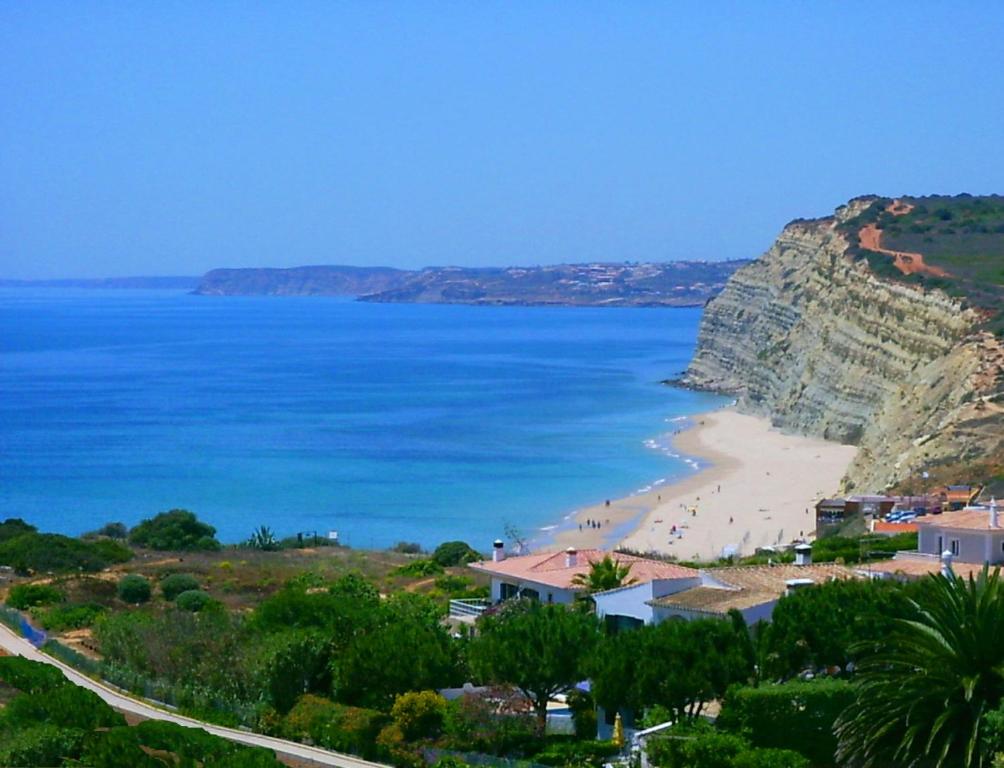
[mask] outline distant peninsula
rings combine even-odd
[[[197,288],[200,283],[200,278],[196,276],[151,276],[147,277],[76,278],[45,279],[35,280],[0,279],[0,287],[12,288],[73,288],[96,289],[152,289],[175,290],[191,290]]]
[[[402,270],[382,267],[308,266],[284,269],[214,269],[203,277],[193,293],[210,296],[262,295],[293,296],[355,296],[359,301],[390,303],[442,303],[449,304],[533,306],[550,305],[573,306],[701,306],[722,290],[731,275],[747,263],[746,259],[725,261],[678,261],[655,263],[595,263],[496,268],[432,267],[416,270]]]

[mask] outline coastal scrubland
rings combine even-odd
[[[553,766],[598,766],[621,751],[619,743],[596,740],[597,711],[634,713],[638,723],[652,725],[672,719],[678,724],[650,748],[653,764],[667,768],[711,768],[715,766],[843,766],[839,751],[857,749],[855,715],[869,689],[856,671],[897,636],[902,621],[946,599],[936,578],[908,584],[862,581],[834,582],[800,590],[778,602],[770,625],[746,626],[740,615],[613,632],[595,619],[588,599],[568,608],[517,600],[480,619],[474,633],[457,632],[443,621],[450,594],[485,594],[464,563],[477,553],[463,542],[449,542],[429,553],[403,542],[392,551],[364,552],[338,547],[256,550],[249,544],[206,546],[212,527],[192,515],[190,528],[199,532],[198,549],[161,552],[119,540],[131,558],[84,574],[69,565],[51,572],[8,574],[3,618],[10,623],[20,616],[51,629],[47,651],[94,675],[207,721],[233,725],[410,767],[448,759],[461,763],[481,755],[522,759]],[[152,726],[128,729],[119,721],[80,726],[30,701],[40,693],[22,679],[50,675],[0,667],[0,728],[35,729],[18,719],[30,711],[50,720],[36,742],[14,741],[28,766],[55,743],[82,756],[120,741],[129,749],[179,751],[224,749],[215,742],[179,743],[175,733]],[[851,561],[911,547],[915,540],[870,541],[833,538],[818,543],[815,560]],[[555,696],[566,696],[575,732],[556,736],[543,730],[548,704]],[[1003,749],[987,714],[985,754]],[[449,700],[436,692],[470,682],[480,686]],[[7,520],[4,530],[21,532],[7,541],[37,534],[26,524]],[[77,709],[117,719],[89,699]],[[703,724],[700,715],[710,707],[720,713],[716,727]],[[995,688],[986,694],[985,711],[993,712],[1001,700]],[[242,756],[266,766],[271,756]]]

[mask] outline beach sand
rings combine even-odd
[[[674,447],[684,456],[696,458],[700,469],[694,475],[643,493],[578,510],[573,517],[573,528],[556,534],[553,546],[586,548],[620,546],[638,551],[676,555],[682,560],[712,560],[726,553],[752,554],[757,547],[788,543],[797,538],[814,536],[816,500],[835,492],[857,448],[814,438],[785,434],[772,427],[767,419],[741,414],[730,408],[694,416],[694,426],[674,437]],[[589,520],[600,522],[600,529],[585,524]]]

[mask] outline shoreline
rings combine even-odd
[[[686,427],[672,435],[672,447],[682,460],[696,466],[696,471],[675,481],[654,484],[649,490],[577,509],[551,535],[551,546],[560,550],[567,547],[609,549],[618,548],[675,556],[682,560],[713,560],[730,553],[748,555],[761,546],[784,544],[798,537],[813,538],[815,534],[814,502],[836,490],[857,448],[816,438],[782,433],[765,418],[738,413],[732,405],[688,417]],[[600,522],[600,528],[589,527],[588,520]]]

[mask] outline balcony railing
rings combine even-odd
[[[490,601],[486,599],[451,599],[449,603],[449,616],[452,618],[464,618],[468,617],[475,618],[479,617],[490,605]]]

